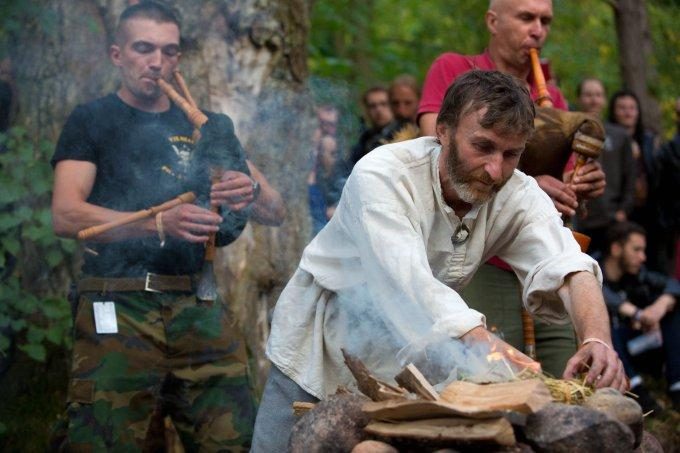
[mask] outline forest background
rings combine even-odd
[[[222,255],[222,294],[232,303],[252,349],[258,388],[267,369],[261,348],[268,331],[266,315],[298,261],[309,234],[305,179],[315,104],[329,102],[340,106],[345,150],[359,136],[360,97],[363,90],[405,73],[422,81],[431,62],[442,52],[480,53],[489,40],[483,20],[488,1],[400,0],[206,0],[199,2],[173,0],[186,21],[183,69],[201,106],[229,113],[236,121],[238,133],[251,157],[288,201],[289,217],[281,228],[249,226],[242,238]],[[106,48],[116,16],[124,6],[124,0],[11,0],[0,3],[0,59],[11,58],[16,101],[12,113],[13,128],[0,139],[0,227],[0,408],[0,450],[38,451],[45,447],[51,426],[63,413],[71,333],[71,309],[66,299],[69,284],[77,277],[81,249],[74,241],[57,239],[52,232],[49,207],[52,173],[49,162],[58,133],[72,107],[116,89],[115,72],[107,62]],[[542,56],[548,58],[566,96],[573,103],[577,82],[588,75],[603,79],[610,94],[625,84],[620,55],[639,54],[646,70],[644,96],[659,109],[647,124],[668,139],[674,131],[673,103],[680,94],[680,3],[676,0],[555,0],[555,20]],[[643,7],[641,37],[622,47],[614,4]],[[674,418],[656,425],[657,431],[680,446],[679,419]]]

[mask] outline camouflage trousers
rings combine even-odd
[[[247,355],[245,346],[224,304],[198,302],[193,295],[186,293],[119,292],[102,295],[95,293],[85,293],[80,296],[74,326],[75,338],[67,407],[68,423],[67,451],[148,451],[156,449],[158,438],[164,435],[149,428],[153,419],[170,418],[186,451],[248,451],[251,439],[256,410],[247,371]],[[94,301],[114,301],[118,334],[98,334],[95,330],[93,307]]]

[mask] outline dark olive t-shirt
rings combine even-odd
[[[207,113],[212,131],[218,131],[219,144],[211,143],[211,151],[203,154],[201,143],[195,144],[192,138],[193,128],[181,111],[173,105],[168,111],[157,113],[141,111],[126,104],[115,93],[75,108],[65,124],[52,159],[52,166],[63,160],[76,160],[92,162],[98,167],[95,182],[87,202],[119,211],[136,211],[160,204],[190,190],[199,196],[198,204],[208,208],[209,187],[208,166],[214,166],[248,173],[243,150],[234,133],[233,123],[226,115]],[[99,255],[86,254],[83,269],[84,275],[113,277],[142,276],[147,272],[171,275],[192,274],[201,270],[205,246],[169,237],[163,248],[155,235],[109,243],[92,243],[87,245]],[[244,228],[247,218],[246,213],[236,213],[223,209],[221,215],[225,218],[217,238],[218,245],[225,245],[234,240]]]

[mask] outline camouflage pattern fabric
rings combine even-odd
[[[186,451],[245,451],[249,449],[256,410],[248,377],[246,348],[224,304],[197,302],[193,295],[184,293],[156,294],[141,292],[122,292],[109,294],[86,293],[80,296],[75,321],[75,338],[67,407],[68,425],[67,451],[148,451],[148,432],[154,410],[170,417]],[[118,334],[96,334],[92,303],[96,301],[114,301],[118,328]]]

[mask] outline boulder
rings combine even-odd
[[[591,408],[557,403],[552,403],[536,413],[528,416],[526,425],[523,429],[526,439],[536,451],[541,452],[559,453],[584,452],[632,452],[635,439],[634,435],[628,427],[619,421],[610,417],[604,413]]]
[[[356,445],[367,438],[362,430],[370,420],[362,411],[362,405],[367,402],[368,398],[359,395],[347,394],[336,394],[318,403],[315,407],[300,418],[293,427],[289,441],[289,452],[294,453],[342,453],[351,452]]]
[[[598,410],[621,422],[630,428],[635,437],[635,448],[639,446],[642,439],[643,427],[643,414],[640,405],[633,399],[625,396],[615,389],[611,388],[604,388],[596,391],[592,396],[587,399],[583,405],[590,408]]]

